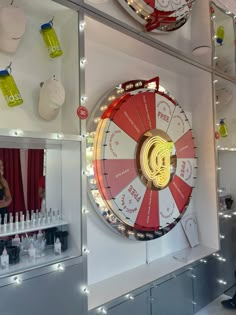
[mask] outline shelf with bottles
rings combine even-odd
[[[33,232],[39,230],[44,230],[56,227],[68,225],[68,222],[62,219],[60,211],[55,211],[50,209],[47,213],[43,214],[37,210],[36,211],[32,210],[31,212],[27,211],[25,216],[21,211],[19,215],[17,211],[13,217],[12,213],[9,214],[5,213],[4,217],[0,226],[0,238],[2,237],[9,236],[17,234],[28,233]]]
[[[1,27],[0,38],[0,108],[1,114],[0,121],[1,129],[16,130],[20,133],[26,131],[43,132],[46,139],[48,133],[55,133],[66,140],[73,135],[77,136],[80,131],[80,120],[77,114],[77,109],[80,104],[79,97],[79,55],[78,50],[79,44],[78,13],[64,6],[49,0],[43,1],[37,0],[33,3],[29,0],[15,0],[10,6],[8,1],[2,0],[0,10],[0,23]],[[8,33],[3,31],[11,25],[12,38],[17,38],[14,43],[10,40],[6,44]],[[2,18],[6,12],[8,19]]]
[[[11,238],[0,240],[0,277],[25,271],[48,264],[61,261],[75,256],[75,252],[70,247],[68,243],[68,231],[63,229],[52,228],[44,231],[40,230],[36,233],[24,234],[16,234],[14,238]]]
[[[94,12],[103,18],[104,24],[107,20],[109,26],[112,22],[115,29],[123,30],[126,34],[128,29],[129,35],[137,38],[137,33],[139,38],[147,43],[149,39],[151,47],[157,43],[167,52],[171,53],[170,49],[177,54],[184,55],[188,58],[211,67],[211,49],[212,45],[211,36],[209,0],[169,0],[159,1],[139,0],[135,1],[117,0],[103,0],[99,1],[93,0],[85,0],[83,6],[89,10]],[[79,0],[74,0],[79,4]]]

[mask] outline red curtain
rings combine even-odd
[[[21,211],[25,212],[25,205],[23,189],[22,178],[20,158],[20,150],[18,149],[12,149],[0,148],[0,159],[3,161],[4,165],[4,177],[8,183],[12,197],[12,203],[8,206],[9,212],[15,213]]]
[[[41,209],[41,201],[38,194],[39,185],[39,181],[42,176],[43,176],[43,172],[44,150],[34,149],[29,149],[28,152],[28,158],[27,179],[27,205],[29,210],[32,210]]]

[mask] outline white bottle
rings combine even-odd
[[[32,242],[29,247],[28,252],[30,260],[34,260],[35,259],[36,251],[34,246]]]
[[[1,256],[1,267],[3,268],[7,268],[9,265],[9,256],[5,247],[4,249]]]
[[[15,217],[15,230],[18,230],[19,229],[18,216],[18,212],[16,212]]]
[[[23,215],[22,213],[20,218],[21,222],[21,229],[24,229],[25,225],[24,213]]]
[[[7,232],[7,227],[8,217],[7,212],[4,216],[4,232]]]
[[[14,215],[10,214],[9,224],[10,230],[11,232],[13,229],[13,216]]]
[[[40,243],[42,241],[44,236],[41,230],[39,230],[37,235],[37,239]]]
[[[54,249],[55,255],[61,255],[61,243],[59,239],[60,238],[56,238],[56,242],[54,244]]]

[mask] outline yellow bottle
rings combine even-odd
[[[55,31],[53,27],[53,23],[51,22],[41,25],[41,33],[43,37],[45,44],[48,49],[49,54],[51,58],[53,58],[61,56],[63,53],[62,49],[61,48],[59,40]]]
[[[11,107],[19,105],[23,103],[23,100],[15,82],[13,76],[7,71],[9,70],[1,70],[0,73],[0,89],[6,100],[9,107],[10,106]]]
[[[225,123],[224,119],[220,119],[220,121],[219,132],[221,137],[226,137],[228,136],[228,132],[227,127]]]
[[[225,32],[224,33],[224,28],[223,26],[219,26],[217,29],[216,34],[217,38],[216,39],[217,43],[221,45],[223,44]]]

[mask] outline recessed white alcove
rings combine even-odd
[[[191,204],[187,211],[196,213],[198,222],[200,243],[198,247],[191,249],[187,241],[180,223],[170,232],[163,237],[153,241],[145,242],[132,241],[114,233],[108,226],[103,223],[89,203],[90,211],[88,218],[88,246],[91,250],[88,260],[88,277],[91,288],[91,295],[89,299],[89,309],[94,308],[138,287],[213,253],[219,248],[218,235],[218,220],[216,182],[216,174],[212,85],[212,78],[210,73],[150,47],[89,18],[86,18],[85,45],[86,57],[88,61],[85,72],[86,76],[86,96],[88,96],[88,105],[90,112],[107,91],[120,83],[135,79],[148,79],[159,76],[161,85],[165,87],[178,101],[192,122],[193,132],[197,148],[198,164],[198,174]],[[184,263],[173,259],[173,252],[183,251],[189,259]],[[146,277],[153,269],[157,268],[151,277]],[[110,291],[110,284],[115,282],[114,289]],[[134,277],[138,281],[133,281]],[[147,260],[150,264],[146,265]]]

